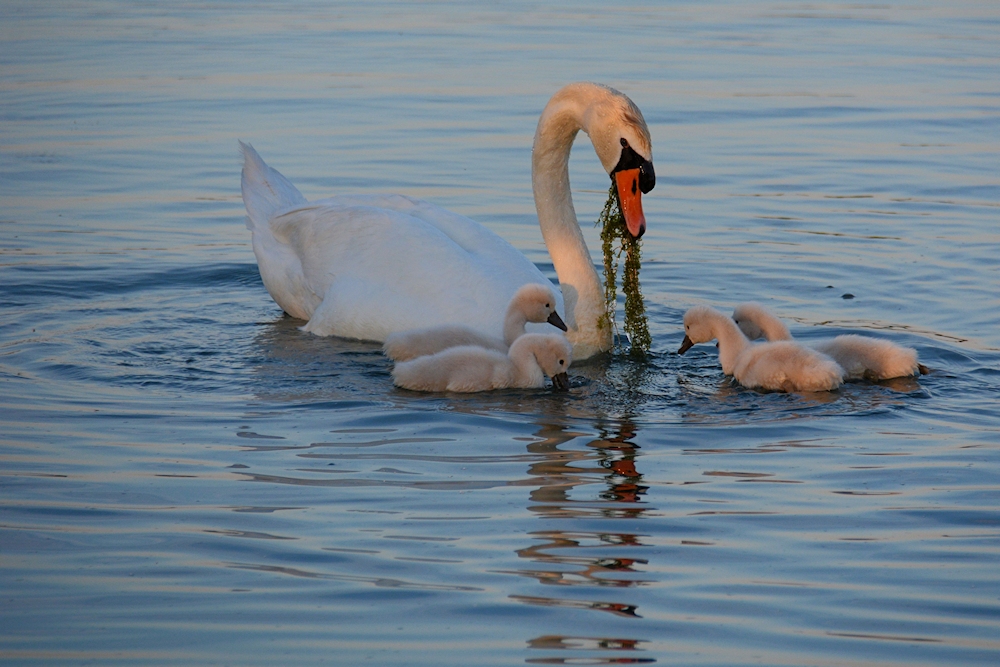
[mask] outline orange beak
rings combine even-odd
[[[639,185],[640,168],[619,170],[613,174],[620,206],[628,231],[632,237],[638,239],[645,233],[646,225],[641,200],[641,191]]]

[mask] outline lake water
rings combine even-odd
[[[12,2],[0,6],[0,657],[3,664],[304,665],[997,665],[1000,652],[1000,6],[990,2],[908,3],[682,2],[660,5],[476,3]],[[534,216],[529,150],[539,112],[555,89],[572,80],[598,80],[628,93],[644,112],[652,133],[658,186],[647,196],[642,281],[654,343],[647,362],[618,355],[572,368],[572,392],[510,391],[464,396],[396,391],[378,345],[310,336],[282,314],[262,286],[243,220],[237,139],[249,141],[311,199],[346,192],[398,192],[427,199],[484,222],[553,274]],[[730,385],[710,344],[677,357],[683,311],[700,302],[727,309],[749,298],[773,307],[803,340],[865,332],[916,348],[931,374],[815,395],[763,394]],[[583,135],[570,162],[575,202],[592,251],[608,180]]]

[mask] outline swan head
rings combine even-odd
[[[557,304],[555,294],[551,288],[539,283],[530,283],[523,286],[517,291],[512,299],[509,309],[514,309],[523,314],[526,321],[538,323],[546,322],[563,331],[568,331],[567,326],[556,310]]]
[[[515,347],[529,350],[544,374],[552,379],[554,388],[562,391],[569,390],[569,381],[567,372],[572,360],[572,346],[566,338],[560,334],[525,334],[516,340],[511,347],[510,357],[516,354]]]
[[[566,174],[569,153],[576,133],[581,129],[587,133],[606,172],[612,177],[629,233],[636,239],[643,234],[646,226],[640,196],[651,191],[655,185],[650,134],[642,113],[628,96],[605,85],[579,81],[563,87],[552,96],[540,117],[533,150],[533,180],[537,172],[560,174],[561,179],[555,186],[568,189]],[[536,188],[536,205],[540,196],[549,197],[552,186],[540,194]]]
[[[677,353],[682,355],[695,344],[709,342],[717,337],[715,323],[722,314],[709,306],[695,306],[686,312],[683,319],[684,324],[685,336]]]
[[[655,186],[655,172],[652,161],[651,141],[648,128],[640,110],[629,97],[612,88],[603,87],[607,94],[598,97],[598,102],[590,106],[584,118],[585,128],[604,167],[613,180],[621,209],[629,233],[635,238],[641,237],[645,231],[646,225],[641,203],[641,195],[649,193]]]

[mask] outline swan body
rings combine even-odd
[[[844,371],[834,360],[816,351],[791,341],[751,343],[733,319],[714,309],[704,306],[696,306],[684,314],[685,338],[678,352],[682,354],[695,344],[718,339],[720,360],[724,372],[746,387],[785,392],[826,391],[836,389],[843,381]]]
[[[507,388],[536,388],[544,386],[546,376],[552,377],[555,388],[568,389],[567,369],[572,361],[572,346],[561,334],[526,334],[516,339],[506,355],[496,350],[473,346],[453,347],[431,355],[397,363],[391,372],[396,386],[418,391],[475,392]]]
[[[344,195],[310,202],[281,174],[267,165],[250,145],[239,142],[243,153],[242,189],[253,246],[264,285],[278,305],[290,315],[308,322],[301,328],[314,334],[383,341],[392,333],[435,326],[461,324],[495,339],[503,335],[505,307],[519,287],[530,282],[553,286],[530,260],[499,236],[474,221],[423,201],[400,195]],[[568,337],[579,360],[611,348],[612,334],[605,321],[604,292],[575,216],[569,184],[568,161],[574,138],[581,129],[587,133],[604,168],[616,182],[629,230],[638,237],[645,229],[640,196],[655,185],[648,129],[640,111],[627,96],[600,84],[578,83],[561,88],[550,100],[539,119],[532,152],[532,185],[541,230],[560,282],[556,308],[565,313]]]
[[[390,358],[396,361],[403,361],[430,354],[452,347],[470,345],[493,349],[506,354],[512,342],[525,333],[527,322],[547,322],[566,332],[566,326],[556,311],[556,295],[550,287],[536,283],[529,283],[518,289],[508,305],[504,321],[504,338],[500,339],[479,332],[471,328],[459,325],[443,326],[392,333],[387,337],[382,350]]]
[[[833,359],[844,369],[846,379],[866,379],[875,381],[928,373],[928,369],[919,362],[916,350],[886,340],[853,334],[846,334],[814,343],[809,346]],[[759,303],[749,302],[737,306],[733,314],[733,318],[747,337],[751,339],[763,337],[770,341],[791,340],[792,336],[786,326],[771,312]]]

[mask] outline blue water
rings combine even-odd
[[[1000,7],[978,2],[876,4],[720,2],[640,6],[435,3],[108,2],[5,2],[0,11],[0,659],[4,664],[749,665],[996,665],[1000,659]],[[538,114],[553,91],[574,80],[598,80],[630,94],[650,123],[658,186],[643,201],[650,227],[643,244],[642,282],[654,343],[646,362],[618,355],[571,368],[573,390],[423,395],[394,389],[378,345],[310,336],[273,303],[259,279],[240,198],[237,138],[250,142],[311,199],[344,192],[398,192],[427,199],[484,222],[554,275],[536,223],[530,187],[530,147]],[[874,334],[916,348],[931,374],[809,395],[766,394],[735,387],[721,374],[715,348],[705,344],[677,357],[683,311],[701,302],[726,309],[749,298],[765,302],[805,341],[846,333]],[[570,160],[575,203],[592,251],[608,182],[584,136]]]

